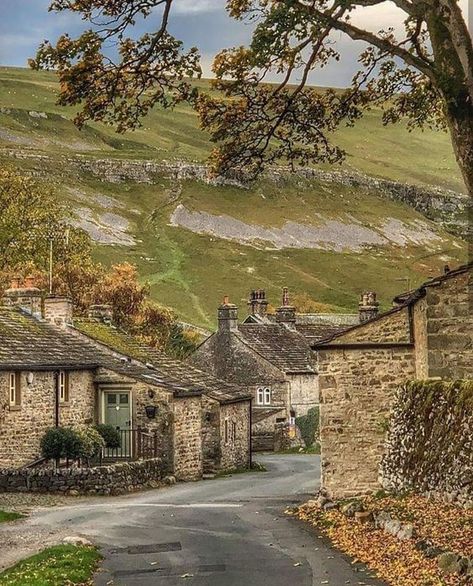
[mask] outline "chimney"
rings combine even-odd
[[[288,287],[283,287],[282,305],[276,311],[276,322],[285,324],[289,327],[294,327],[296,322],[296,316],[295,307],[290,305],[289,298]]]
[[[218,309],[218,333],[227,333],[238,330],[238,307],[230,302],[228,296],[225,296],[223,302]]]
[[[65,327],[72,325],[73,317],[73,307],[72,302],[69,298],[57,296],[47,296],[44,301],[44,317],[45,321],[53,325],[61,327]]]
[[[88,317],[96,321],[104,323],[108,325],[112,324],[113,320],[113,310],[111,305],[105,304],[94,304],[89,307],[88,312]]]
[[[248,303],[250,315],[263,317],[267,315],[267,310],[268,302],[266,299],[265,291],[261,289],[251,291]]]
[[[2,299],[3,306],[18,307],[40,320],[42,316],[42,293],[40,289],[34,286],[34,277],[26,277],[23,284],[19,278],[16,277],[12,279],[10,287],[6,290]]]
[[[377,294],[374,292],[365,292],[360,296],[359,309],[359,319],[360,323],[363,323],[374,318],[378,316],[379,310],[379,303],[377,300]]]

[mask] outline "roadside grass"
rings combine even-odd
[[[320,455],[320,444],[316,443],[309,447],[293,447],[276,453],[281,454],[309,454]]]
[[[17,520],[25,517],[26,516],[16,512],[6,511],[0,510],[0,523],[9,522]]]
[[[35,555],[25,559],[0,574],[0,586],[56,586],[93,585],[92,576],[102,556],[96,548],[92,547],[68,545],[59,545],[50,547]]]

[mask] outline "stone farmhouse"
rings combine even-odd
[[[106,306],[92,306],[88,319],[72,320],[72,303],[66,298],[46,297],[29,282],[20,288],[16,281],[6,292],[0,312],[0,467],[23,467],[40,457],[40,438],[47,429],[56,426],[78,427],[100,423],[107,423],[119,428],[122,435],[121,457],[132,459],[146,456],[144,446],[152,440],[153,455],[163,459],[167,471],[182,480],[193,480],[216,470],[247,467],[250,463],[250,399],[248,391],[170,358],[159,351],[141,346],[132,338],[110,325],[110,308]]]
[[[384,449],[386,433],[393,396],[398,387],[411,380],[441,379],[446,380],[473,379],[473,330],[472,263],[430,280],[415,290],[396,297],[393,309],[365,322],[311,345],[318,355],[319,386],[320,392],[321,458],[323,487],[332,498],[343,498],[380,489],[379,468]]]
[[[190,362],[196,367],[205,368],[215,376],[250,389],[253,397],[252,422],[253,450],[273,450],[275,426],[293,425],[296,417],[306,415],[309,409],[318,405],[319,401],[317,368],[310,345],[359,321],[359,316],[330,314],[299,315],[289,302],[288,291],[284,287],[282,303],[273,316],[267,313],[268,302],[263,291],[252,291],[248,302],[249,315],[239,324],[237,306],[225,299],[218,309],[218,330],[204,341],[190,358]]]

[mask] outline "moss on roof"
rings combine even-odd
[[[76,319],[73,324],[79,331],[105,345],[118,353],[123,354],[141,362],[151,362],[152,358],[151,354],[147,348],[141,345],[131,336],[125,332],[113,326],[87,319]]]

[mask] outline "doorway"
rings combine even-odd
[[[120,448],[105,451],[108,457],[130,457],[132,454],[132,430],[131,395],[130,391],[122,390],[108,390],[103,392],[103,422],[107,425],[113,426],[120,433]]]

